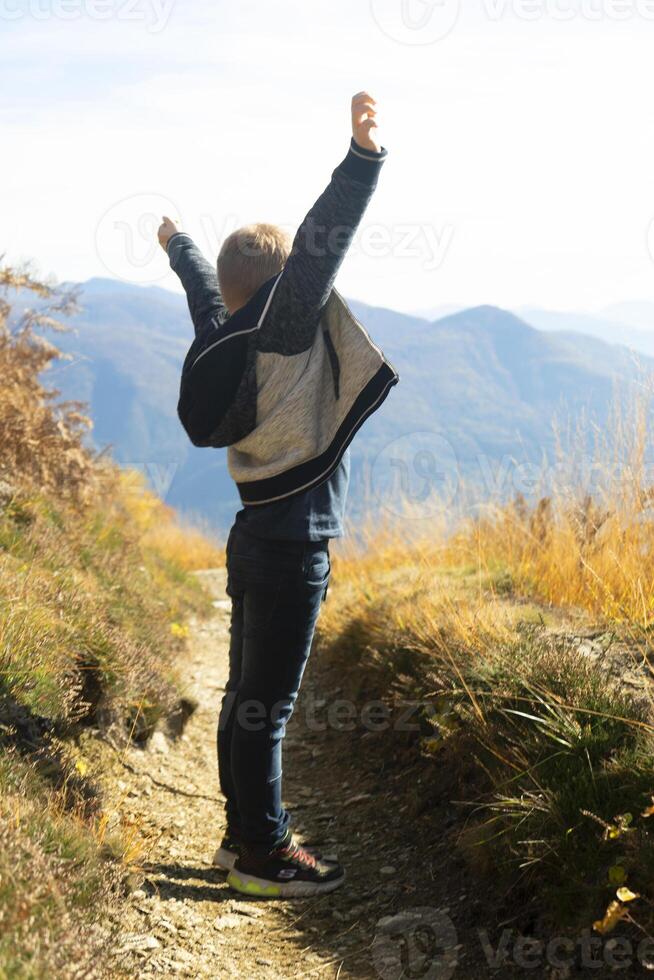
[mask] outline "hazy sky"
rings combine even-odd
[[[594,309],[625,299],[654,299],[654,229],[654,0],[411,0],[0,0],[0,107],[2,130],[2,193],[0,249],[12,260],[34,256],[42,272],[77,281],[99,274],[176,288],[176,279],[151,244],[156,213],[174,211],[212,260],[224,235],[239,224],[264,219],[295,228],[348,148],[350,95],[365,87],[377,97],[389,157],[357,243],[339,278],[340,291],[369,303],[409,310],[449,303]]]

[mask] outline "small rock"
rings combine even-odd
[[[166,919],[162,919],[156,923],[157,928],[160,928],[174,935],[178,932],[178,931],[174,924]]]
[[[121,814],[115,811],[108,814],[107,819],[107,828],[112,830],[120,825],[121,821]]]
[[[342,806],[347,807],[366,800],[371,799],[372,794],[368,793],[363,793],[351,797],[345,800]]]
[[[0,480],[0,508],[6,507],[9,504],[16,493],[16,489],[4,480]]]
[[[124,886],[126,894],[133,895],[135,892],[140,891],[142,895],[139,897],[145,898],[146,896],[142,890],[143,880],[143,876],[140,874],[132,872],[127,875],[124,880]]]
[[[162,754],[168,754],[170,749],[168,741],[164,733],[160,731],[155,731],[149,740],[148,747],[150,751]]]
[[[382,875],[389,876],[396,874],[396,869],[394,866],[388,865],[380,868],[380,872]]]
[[[247,925],[251,920],[241,915],[228,913],[217,917],[213,923],[214,928],[219,931],[226,929],[238,928]]]
[[[152,950],[160,948],[161,944],[154,935],[128,934],[122,937],[121,948],[135,951],[142,950]]]
[[[258,918],[261,916],[265,915],[265,909],[259,905],[252,903],[244,902],[236,900],[230,900],[225,906],[228,911],[232,912],[252,918]]]

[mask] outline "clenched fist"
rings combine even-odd
[[[356,94],[352,100],[352,129],[355,142],[362,148],[376,152],[381,152],[381,144],[378,139],[376,118],[377,114],[376,101],[368,92],[363,91]]]
[[[176,223],[171,218],[164,216],[161,224],[158,230],[158,239],[160,244],[166,252],[169,239],[180,230]]]

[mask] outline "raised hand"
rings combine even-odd
[[[355,142],[362,148],[376,152],[381,152],[381,144],[378,138],[376,115],[377,117],[376,101],[368,92],[363,91],[356,94],[352,100],[352,131]]]
[[[170,218],[166,216],[163,216],[162,224],[160,226],[158,230],[158,239],[160,244],[164,250],[167,250],[168,242],[173,235],[180,231],[180,230],[176,223]]]

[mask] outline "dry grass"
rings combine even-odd
[[[102,963],[107,960],[106,946],[112,932],[104,927],[102,921],[118,881],[118,868],[104,861],[95,839],[90,819],[63,806],[61,794],[50,789],[27,762],[8,753],[0,757],[0,959],[0,978],[84,977],[103,976]]]
[[[2,458],[0,462],[0,474],[20,475],[22,483],[37,487],[42,491],[88,499],[93,493],[100,471],[90,454],[83,449],[80,436],[90,425],[79,404],[58,402],[57,393],[48,391],[41,382],[41,375],[53,361],[61,356],[55,346],[42,336],[42,329],[61,330],[56,317],[75,310],[75,294],[58,290],[32,278],[27,271],[18,272],[4,267],[0,269],[0,286],[6,290],[19,288],[34,295],[39,308],[23,313],[15,324],[11,318],[11,305],[7,299],[0,300],[0,364],[3,374],[2,396],[0,400],[0,431],[2,438]]]
[[[112,739],[146,741],[160,717],[179,702],[184,687],[174,665],[184,641],[186,616],[210,609],[210,602],[189,570],[205,562],[216,564],[221,556],[215,545],[177,526],[174,515],[132,474],[126,474],[85,448],[82,437],[88,425],[78,405],[63,406],[42,386],[41,373],[59,353],[41,338],[42,328],[56,328],[56,315],[71,308],[72,298],[34,280],[29,273],[0,268],[0,286],[32,291],[40,309],[15,321],[8,300],[0,301],[0,439],[3,451],[0,463],[0,978],[116,976],[104,917],[110,900],[115,902],[124,864],[135,850],[128,829],[109,844],[99,791],[79,752],[79,743],[94,731],[111,729]]]
[[[178,519],[173,510],[147,490],[143,476],[134,470],[120,474],[121,496],[135,524],[141,531],[143,545],[155,551],[167,560],[188,571],[222,567],[225,561],[224,546],[217,540],[215,531],[208,526],[202,529],[196,525]]]
[[[368,535],[363,547],[340,549],[334,561],[334,589],[319,624],[323,643],[346,672],[349,664],[360,694],[392,702],[404,697],[422,702],[421,731],[414,748],[462,807],[460,845],[472,863],[501,882],[519,916],[576,928],[591,925],[615,897],[616,885],[626,883],[644,897],[629,908],[642,925],[652,928],[654,845],[649,809],[654,788],[654,714],[651,696],[637,703],[580,652],[570,634],[582,628],[619,636],[630,646],[635,670],[650,658],[654,586],[654,523],[648,510],[654,495],[647,478],[648,408],[645,400],[632,411],[618,413],[615,430],[617,450],[609,437],[596,440],[591,470],[595,473],[594,497],[561,466],[556,487],[533,505],[520,498],[508,505],[485,509],[482,518],[463,521],[453,535],[436,526],[417,538],[411,520]]]
[[[654,487],[650,479],[652,436],[650,383],[643,384],[643,395],[630,406],[616,407],[611,431],[597,436],[593,448],[583,453],[589,439],[578,435],[561,448],[556,480],[551,492],[531,507],[519,496],[510,506],[489,508],[480,520],[468,523],[448,543],[444,560],[459,563],[471,563],[483,569],[505,567],[518,589],[554,605],[579,607],[610,622],[620,622],[641,633],[650,629],[654,614]],[[592,474],[594,487],[579,482],[579,458],[586,460],[586,472]]]

